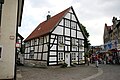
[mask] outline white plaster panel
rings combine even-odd
[[[53,45],[51,48],[51,50],[56,50],[56,45]]]
[[[55,35],[51,35],[51,38],[55,38]]]
[[[52,63],[49,63],[49,65],[53,65],[58,63],[56,62]]]
[[[59,24],[59,25],[63,25],[63,18],[60,23]]]
[[[70,40],[70,38],[69,37],[65,37],[66,40]]]
[[[38,59],[41,60],[41,53],[38,54]]]
[[[26,59],[27,58],[27,54],[24,54],[24,58]]]
[[[47,53],[43,53],[43,60],[47,60]]]
[[[34,53],[34,59],[37,59],[37,53]]]
[[[49,57],[49,61],[57,61],[56,57]]]
[[[77,23],[77,30],[81,31],[79,26],[78,25]]]
[[[56,52],[50,52],[50,55],[56,55]]]
[[[34,52],[37,52],[38,48],[38,46],[35,46]]]
[[[48,51],[48,47],[46,43],[44,46],[44,51]]]
[[[27,53],[27,48],[25,48],[25,53]]]
[[[72,37],[76,37],[76,31],[75,30],[71,30],[71,35]]]
[[[84,38],[82,32],[77,31],[77,38],[85,39]]]
[[[65,41],[65,45],[66,44],[70,45],[70,41]]]
[[[42,52],[42,46],[43,45],[39,46],[39,52]]]
[[[50,43],[53,43],[54,39],[52,39],[51,38]]]
[[[33,46],[32,48],[31,46],[31,50],[34,50]]]
[[[28,49],[28,53],[30,53],[30,46]]]
[[[29,59],[30,58],[28,53],[27,55],[27,59]]]
[[[70,11],[68,12],[72,13],[74,12],[70,9]]]
[[[58,34],[63,35],[63,27],[57,26],[53,32],[54,34]]]
[[[67,13],[65,16],[65,18],[70,19],[70,13]]]
[[[74,15],[72,15],[72,19],[73,21],[77,21]]]

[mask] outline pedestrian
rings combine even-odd
[[[87,63],[89,67],[90,60],[89,56],[87,59]]]
[[[99,64],[98,59],[98,55],[96,55],[95,60],[96,67],[98,68]]]

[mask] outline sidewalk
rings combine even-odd
[[[22,66],[23,67],[18,67],[19,69],[19,73],[18,71],[17,78],[18,76],[17,80],[87,80],[92,79],[89,77],[93,75],[93,76],[92,78],[97,76],[95,75],[101,71],[98,71],[99,69],[95,67],[90,65],[91,66],[84,65],[80,65],[76,67],[65,68],[55,67],[50,67],[46,69],[38,68],[34,68]]]

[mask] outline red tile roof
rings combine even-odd
[[[38,37],[48,34],[51,30],[55,29],[54,28],[58,23],[65,15],[70,9],[72,7],[70,7],[65,10],[61,12],[47,20],[39,24],[35,30],[24,40],[27,41]]]

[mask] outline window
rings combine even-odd
[[[40,40],[39,44],[43,44],[43,38],[44,37],[40,38]]]
[[[76,44],[76,39],[74,38],[72,38],[72,45],[75,46]]]
[[[35,39],[35,45],[38,45],[38,39]]]
[[[34,51],[32,51],[34,50],[30,51],[30,59],[34,59]]]
[[[71,22],[71,27],[72,29],[76,29],[76,23],[75,22]]]
[[[58,60],[61,61],[63,60],[63,53],[58,53]]]
[[[66,19],[65,20],[65,25],[66,27],[70,27],[70,21]]]
[[[64,39],[63,36],[58,36],[58,42],[59,44],[63,44],[64,43]]]
[[[71,54],[72,60],[76,60],[76,53],[73,53]]]
[[[0,46],[0,57],[1,59],[2,50],[2,46]]]
[[[81,50],[83,47],[83,41],[81,40],[79,40],[79,46]]]

